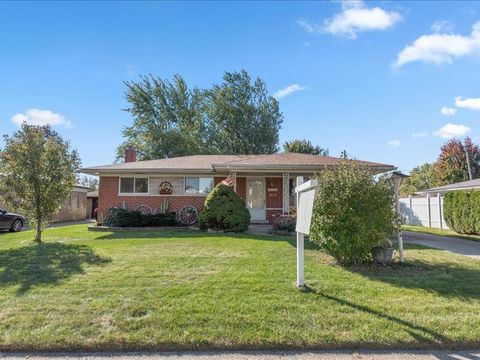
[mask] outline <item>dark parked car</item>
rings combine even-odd
[[[16,214],[8,212],[2,209],[0,209],[0,230],[8,230],[12,232],[17,232],[21,230],[22,229],[25,222],[25,218],[23,216]]]

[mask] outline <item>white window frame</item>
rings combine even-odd
[[[183,186],[183,191],[185,195],[194,196],[207,196],[209,193],[210,192],[206,193],[200,192],[198,191],[194,193],[191,193],[187,192],[186,185],[186,180],[189,179],[194,178],[199,179],[203,178],[206,179],[211,179],[212,181],[212,187],[210,191],[212,191],[215,186],[215,177],[213,176],[186,176],[184,177]],[[199,181],[199,186],[200,184],[200,180]]]
[[[127,196],[137,196],[141,195],[145,196],[150,194],[150,190],[149,192],[150,186],[150,178],[145,176],[121,176],[119,177],[118,186],[118,195]],[[123,193],[121,191],[121,179],[123,179],[124,178],[133,178],[134,180],[133,188],[133,192]],[[135,192],[135,185],[136,179],[147,179],[147,192]]]

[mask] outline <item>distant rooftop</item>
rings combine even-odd
[[[471,189],[480,188],[480,179],[475,179],[473,180],[465,181],[446,185],[432,188],[416,192],[420,194],[429,193],[443,193],[449,191],[467,189]]]

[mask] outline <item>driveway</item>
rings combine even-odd
[[[49,228],[53,228],[67,226],[73,225],[86,224],[90,225],[95,223],[95,220],[91,219],[90,219],[85,220],[69,221],[64,222],[60,222],[52,223],[47,226],[47,230]],[[10,233],[9,230],[0,230],[0,235]],[[27,225],[23,227],[22,231],[31,230],[29,226]]]
[[[405,242],[411,243],[444,250],[467,256],[480,261],[480,242],[467,240],[456,238],[423,233],[407,231],[402,231],[403,237]]]
[[[357,351],[359,352],[345,351],[291,352],[260,352],[201,352],[179,353],[63,353],[50,353],[42,354],[16,353],[12,354],[0,352],[0,359],[4,360],[11,359],[20,359],[39,360],[52,359],[61,360],[65,359],[116,360],[281,360],[285,359],[302,360],[357,360],[361,359],[370,360],[475,360],[480,359],[480,351],[390,351],[380,351],[376,352],[366,351]]]

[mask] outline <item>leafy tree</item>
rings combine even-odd
[[[184,80],[180,75],[175,75],[172,82],[151,76],[142,78],[140,82],[126,82],[127,89],[125,96],[130,105],[126,110],[134,117],[133,124],[123,130],[124,142],[117,150],[117,160],[122,159],[126,147],[135,147],[139,159],[143,160],[187,155],[216,153],[225,154],[265,154],[277,152],[278,133],[283,121],[277,100],[269,96],[264,82],[258,78],[252,83],[247,71],[224,73],[223,83],[214,86],[210,89],[202,90],[196,88],[190,89]]]
[[[310,238],[340,263],[347,264],[358,264],[367,261],[371,258],[371,250],[373,246],[385,244],[394,232],[398,223],[394,208],[394,195],[391,187],[385,179],[374,180],[368,167],[363,167],[346,162],[337,168],[324,170],[318,176],[319,184],[315,195]]]
[[[49,126],[32,126],[24,123],[19,131],[15,132],[11,137],[5,136],[5,147],[0,153],[0,193],[8,205],[25,215],[36,230],[35,241],[41,242],[42,232],[52,215],[59,211],[64,201],[72,190],[76,182],[75,170],[79,167],[80,161],[76,151],[70,149],[69,143],[65,141]]]
[[[458,139],[451,139],[442,146],[440,154],[437,160],[432,164],[426,163],[413,169],[410,174],[410,177],[404,180],[400,189],[401,196],[413,194],[415,192],[437,186],[445,185],[469,180],[468,168],[466,154],[468,151],[473,179],[480,177],[480,148],[467,137],[463,142]]]
[[[214,85],[212,89],[205,91],[206,103],[205,101],[206,114],[210,124],[209,132],[211,136],[212,145],[215,152],[226,154],[268,154],[275,153],[278,149],[279,131],[283,122],[283,116],[279,109],[279,102],[273,97],[268,95],[265,82],[258,77],[253,83],[246,70],[239,72],[226,72],[223,77],[223,83],[219,85]]]
[[[400,195],[403,196],[411,195],[418,191],[428,189],[432,187],[437,186],[439,182],[436,176],[433,165],[429,163],[423,163],[425,164],[416,167],[410,172],[410,176],[404,179],[400,188]]]
[[[138,158],[142,160],[171,157],[201,153],[205,153],[208,145],[206,137],[205,121],[202,117],[203,95],[201,91],[195,88],[191,90],[180,75],[175,75],[172,82],[151,76],[141,78],[141,82],[124,82],[127,87],[125,96],[130,105],[125,111],[129,112],[134,118],[133,124],[123,130],[124,142],[117,151],[117,159],[122,157],[126,147],[133,146],[137,151]]]
[[[328,156],[329,152],[328,149],[318,146],[314,146],[309,140],[305,139],[296,139],[289,142],[288,141],[284,143],[283,147],[286,152],[302,153],[309,154],[324,156]]]
[[[458,139],[452,139],[442,146],[440,155],[434,165],[435,176],[436,176],[440,185],[449,184],[469,180],[468,165],[467,166],[466,152],[468,152],[472,171],[473,178],[478,178],[480,174],[480,148],[473,143],[471,139],[468,137],[464,139],[464,143]]]
[[[344,159],[348,159],[349,157],[349,156],[346,150],[343,150],[340,154],[340,158]]]

